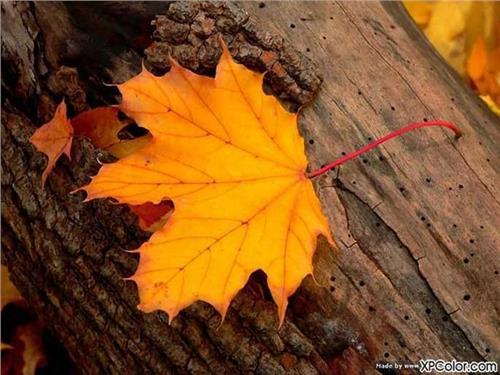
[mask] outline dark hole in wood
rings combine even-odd
[[[321,37],[325,40],[327,39],[326,36]]]
[[[486,348],[485,351],[486,353],[490,353],[490,349],[488,348]]]
[[[474,253],[470,253],[470,256],[473,257],[474,257]]]
[[[368,137],[368,139],[367,137],[368,141],[372,141],[372,137]]]
[[[375,225],[376,227],[380,227],[381,223],[377,222]]]
[[[310,139],[309,141],[309,145],[310,143],[311,145],[314,144],[314,140],[312,139]]]
[[[458,187],[459,189],[463,189],[465,187],[461,184],[459,184]]]
[[[267,5],[263,2],[260,2],[259,4],[259,8],[263,8]]]
[[[431,313],[431,309],[430,308],[426,308],[425,312],[426,314],[430,314]]]
[[[333,287],[330,287],[330,291],[333,292],[335,291],[335,287],[331,286]]]
[[[344,156],[346,155],[346,152],[341,152],[341,155]]]
[[[471,239],[468,241],[472,244],[475,242],[474,239]]]
[[[365,284],[365,282],[364,281],[360,281],[359,284],[360,286],[364,286]]]
[[[385,352],[387,353],[384,353],[384,357],[387,358],[389,357],[389,353]]]
[[[368,160],[366,159],[362,159],[362,162],[365,164],[369,163],[368,162]]]
[[[356,181],[352,181],[352,184],[355,185],[356,185]]]
[[[400,192],[404,192],[405,190],[405,188],[403,187],[401,187],[399,188]]]
[[[429,120],[427,118],[423,118],[423,121],[426,122]]]
[[[497,275],[500,273],[498,272],[500,271],[496,270],[493,272]]]
[[[421,218],[422,221],[425,221],[426,219],[423,215]]]
[[[385,160],[383,156],[379,156],[378,160],[379,158],[379,161],[384,161]]]
[[[395,111],[395,107],[393,106],[391,106],[391,110],[394,111]]]
[[[330,279],[333,283],[336,279],[334,276],[331,276]]]
[[[306,52],[310,52],[310,48],[306,48]]]
[[[448,190],[451,191],[453,190],[452,187],[449,187]]]
[[[362,93],[359,89],[358,91],[358,95],[362,95]]]
[[[468,258],[464,258],[463,261],[465,264],[469,263],[469,259]]]
[[[290,28],[295,28],[295,24],[291,23],[293,24],[290,24]]]
[[[392,29],[396,29],[395,25],[390,25],[391,30]]]
[[[376,309],[374,307],[370,306],[369,307],[369,311],[372,312],[376,311]]]
[[[465,294],[463,297],[463,298],[465,301],[469,301],[471,297],[469,294]]]
[[[448,316],[443,316],[442,319],[442,321],[447,322],[449,320]]]
[[[457,228],[457,225],[455,224],[452,225],[453,228]]]
[[[409,316],[407,315],[405,315],[404,318],[405,320],[409,320]]]
[[[431,182],[431,178],[429,177],[427,177],[426,180],[427,183],[430,183]]]
[[[482,225],[480,225],[480,229],[484,229],[484,226]]]
[[[388,343],[386,342],[384,342],[384,346],[388,346]]]
[[[429,223],[428,222],[426,226],[428,227],[431,227],[431,224]]]

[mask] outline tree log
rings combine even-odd
[[[500,333],[498,288],[500,225],[498,193],[500,122],[435,52],[398,3],[287,2],[226,4],[222,3],[88,3],[2,3],[2,262],[8,266],[13,282],[38,315],[64,345],[82,374],[257,373],[261,374],[376,373],[375,364],[390,361],[415,363],[424,358],[500,361]],[[58,102],[65,96],[71,116],[94,106],[119,103],[117,90],[102,83],[120,83],[141,71],[141,58],[155,74],[168,70],[168,53],[196,72],[212,75],[219,56],[218,35],[224,37],[235,59],[253,69],[266,72],[265,86],[291,109],[310,103],[301,110],[300,129],[305,138],[312,169],[410,122],[442,118],[456,123],[466,135],[457,142],[445,131],[430,128],[394,141],[317,179],[316,188],[340,251],[334,251],[321,240],[314,259],[316,285],[309,276],[291,299],[284,325],[278,329],[277,314],[262,274],[256,273],[234,300],[223,324],[212,306],[199,302],[184,310],[170,325],[164,312],[144,314],[137,309],[138,298],[136,284],[122,280],[137,269],[138,256],[122,250],[136,248],[149,237],[137,227],[137,219],[127,208],[104,199],[83,204],[84,193],[69,194],[98,172],[99,160],[112,160],[83,137],[75,139],[71,161],[61,158],[43,189],[40,178],[47,160],[27,141],[36,127],[50,119]]]

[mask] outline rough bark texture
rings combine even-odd
[[[14,284],[67,349],[83,374],[255,373],[278,374],[374,373],[375,362],[394,361],[413,363],[422,358],[473,360],[500,360],[499,283],[499,207],[498,194],[500,123],[434,52],[397,3],[243,3],[239,5],[179,3],[40,3],[2,3],[2,262],[9,266]],[[37,125],[47,122],[61,98],[65,96],[72,115],[94,106],[119,102],[116,90],[101,83],[125,81],[140,70],[143,55],[149,68],[158,73],[168,69],[168,53],[190,69],[212,75],[220,52],[217,43],[218,34],[224,37],[236,59],[256,70],[267,71],[266,86],[293,108],[310,101],[322,85],[314,102],[303,110],[300,123],[312,168],[340,156],[389,131],[416,120],[443,118],[457,123],[466,135],[456,143],[449,133],[431,128],[395,141],[318,179],[316,186],[341,252],[336,254],[321,240],[314,262],[317,285],[308,277],[292,298],[284,325],[278,330],[275,306],[271,301],[262,275],[256,274],[234,301],[223,325],[213,308],[201,302],[187,308],[169,327],[165,312],[144,314],[136,309],[138,298],[135,284],[121,280],[135,272],[138,256],[121,251],[137,247],[148,235],[138,230],[136,217],[125,208],[105,200],[82,203],[83,193],[69,194],[98,171],[97,157],[106,156],[86,139],[75,139],[71,161],[62,158],[42,189],[40,182],[46,160],[27,141]]]

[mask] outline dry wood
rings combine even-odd
[[[251,2],[238,5],[179,3],[2,3],[2,249],[2,261],[11,269],[13,282],[65,346],[82,373],[228,373],[253,372],[262,374],[373,373],[376,361],[415,362],[422,358],[473,360],[500,359],[499,305],[498,286],[500,227],[498,193],[500,126],[499,122],[433,51],[398,3],[275,2],[263,5]],[[115,89],[102,86],[102,82],[122,82],[139,71],[144,48],[147,66],[158,72],[168,68],[164,56],[169,52],[189,68],[211,75],[218,58],[215,32],[222,33],[236,58],[254,69],[270,71],[266,82],[271,90],[294,108],[310,100],[320,87],[317,97],[302,112],[300,128],[306,139],[308,156],[314,168],[409,122],[440,118],[455,122],[466,134],[457,143],[448,132],[430,128],[394,141],[318,179],[316,186],[341,252],[334,252],[322,242],[315,257],[315,276],[321,287],[308,278],[291,300],[285,325],[278,331],[275,311],[262,275],[257,274],[235,300],[223,325],[212,307],[200,302],[185,310],[169,327],[165,313],[144,314],[135,309],[138,299],[135,284],[121,280],[135,271],[137,257],[121,250],[136,247],[148,237],[136,227],[136,219],[126,208],[103,201],[82,204],[82,194],[68,195],[98,171],[97,155],[106,156],[84,139],[76,139],[72,161],[61,160],[43,190],[39,180],[46,161],[27,141],[36,126],[48,120],[64,95],[73,113],[119,100]],[[157,15],[154,40],[151,46],[149,22]]]

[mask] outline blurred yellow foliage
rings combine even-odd
[[[451,2],[447,1],[405,1],[404,5],[414,20],[422,29],[429,40],[450,65],[461,75],[470,82],[471,86],[483,97],[488,97],[490,104],[500,105],[500,2],[472,1]]]

